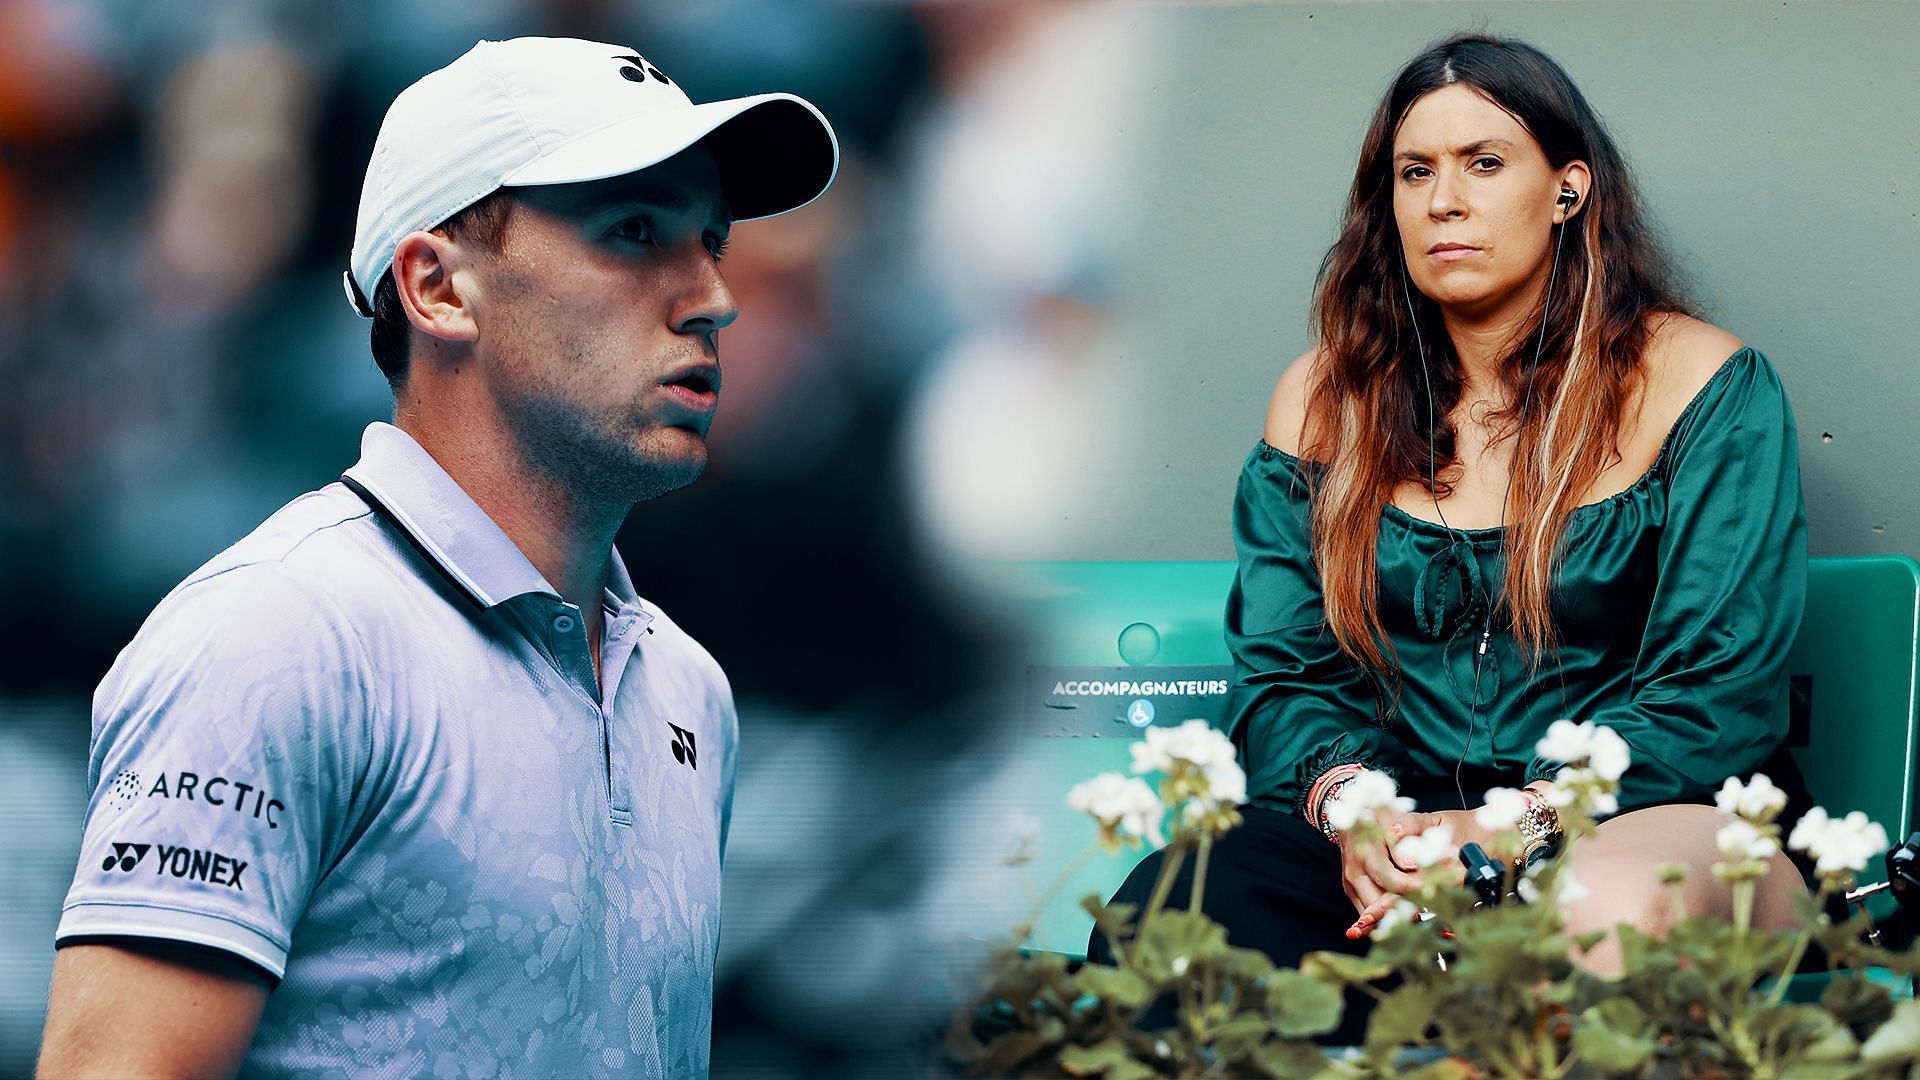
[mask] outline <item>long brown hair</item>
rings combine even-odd
[[[1432,380],[1432,416],[1448,417],[1459,402],[1462,386],[1458,363],[1436,305],[1407,284],[1393,210],[1392,138],[1412,105],[1425,94],[1447,85],[1467,85],[1512,115],[1539,143],[1553,168],[1584,160],[1592,173],[1586,203],[1566,226],[1550,308],[1535,313],[1536,329],[1545,321],[1538,370],[1527,386],[1538,329],[1525,335],[1497,365],[1511,406],[1492,417],[1494,438],[1515,440],[1509,524],[1505,532],[1505,614],[1523,651],[1534,665],[1554,643],[1549,591],[1570,512],[1586,489],[1618,457],[1617,436],[1647,340],[1649,315],[1689,310],[1672,271],[1643,218],[1624,160],[1598,117],[1563,70],[1536,47],[1512,40],[1464,34],[1428,48],[1401,70],[1370,121],[1338,238],[1325,256],[1311,308],[1320,348],[1301,454],[1326,465],[1313,481],[1313,554],[1323,582],[1327,621],[1340,649],[1391,685],[1398,685],[1391,645],[1380,622],[1376,565],[1379,520],[1397,485],[1416,481],[1425,487],[1457,463],[1455,430],[1437,420],[1429,459],[1428,401],[1417,340],[1424,340]],[[1435,485],[1435,498],[1451,490],[1444,478]]]

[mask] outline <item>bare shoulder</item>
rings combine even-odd
[[[1303,354],[1290,364],[1280,376],[1270,401],[1263,437],[1267,444],[1289,454],[1299,455],[1307,412],[1307,404],[1313,381],[1317,375],[1322,355],[1317,347]]]
[[[1647,376],[1647,406],[1671,420],[1675,418],[1732,356],[1744,347],[1742,340],[1729,331],[1689,316],[1667,314],[1656,316],[1651,326],[1645,361]]]

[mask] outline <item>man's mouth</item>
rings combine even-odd
[[[661,382],[669,397],[676,401],[681,408],[691,414],[710,417],[717,407],[717,396],[720,383],[720,370],[718,365],[709,361],[691,365],[673,371]]]
[[[706,395],[717,394],[720,383],[720,371],[717,364],[709,363],[702,363],[682,368],[670,373],[663,385],[683,388],[697,394]]]

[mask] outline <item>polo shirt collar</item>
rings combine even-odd
[[[531,592],[558,599],[558,593],[506,534],[411,436],[391,424],[374,422],[363,433],[361,458],[343,477],[378,505],[372,507],[398,525],[447,575],[485,609]],[[616,611],[639,603],[629,574],[616,550],[611,552],[611,569],[606,593]]]

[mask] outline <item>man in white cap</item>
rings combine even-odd
[[[403,92],[388,111],[368,168],[346,286],[356,309],[374,319],[373,352],[395,391],[395,423],[369,425],[361,459],[337,483],[300,497],[170,592],[96,691],[83,852],[62,918],[41,1068],[48,1074],[705,1075],[709,1059],[721,863],[736,765],[737,722],[725,677],[709,655],[635,591],[611,541],[633,503],[690,483],[702,469],[720,381],[716,336],[737,314],[719,264],[731,222],[786,212],[820,195],[838,167],[833,132],[808,102],[778,94],[697,105],[633,48],[576,40],[485,42]]]

